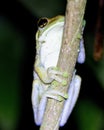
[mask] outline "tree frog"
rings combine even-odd
[[[38,20],[38,30],[36,34],[36,57],[34,65],[33,77],[32,94],[32,102],[34,117],[35,122],[37,125],[41,125],[43,119],[44,113],[46,107],[47,101],[48,98],[52,98],[59,101],[66,99],[65,102],[64,106],[63,111],[60,117],[60,126],[64,126],[64,125],[67,121],[69,116],[71,113],[73,109],[75,104],[78,97],[79,92],[81,83],[81,79],[80,76],[76,75],[74,71],[73,76],[70,86],[69,84],[68,96],[67,97],[65,93],[59,92],[57,91],[52,88],[52,82],[55,81],[59,82],[63,82],[59,75],[62,75],[63,77],[63,72],[61,72],[55,68],[57,65],[58,60],[61,46],[62,40],[63,31],[64,25],[64,16],[58,16],[49,19],[45,17]],[[85,51],[83,43],[83,39],[81,39],[80,44],[79,50],[78,61],[79,63],[83,63],[85,59]]]

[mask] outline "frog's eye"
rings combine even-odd
[[[38,27],[41,28],[45,27],[48,23],[48,19],[46,18],[42,18],[40,19],[39,19],[38,23]]]

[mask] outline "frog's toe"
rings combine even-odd
[[[49,67],[48,70],[48,74],[50,78],[59,82],[63,84],[61,85],[65,84],[66,85],[66,80],[64,80],[65,82],[63,83],[62,77],[63,78],[67,78],[68,77],[68,73],[67,72],[63,72],[58,69],[60,68],[54,67]],[[61,76],[61,77],[60,78],[60,76]]]
[[[68,98],[68,94],[66,93],[60,92],[57,90],[48,90],[46,93],[46,97],[51,98],[52,98],[59,101],[63,101],[63,100]]]

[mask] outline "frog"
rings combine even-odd
[[[36,125],[40,126],[41,125],[43,120],[44,114],[46,107],[48,98],[51,98],[60,102],[61,101],[65,100],[64,106],[62,112],[60,116],[60,126],[64,126],[66,123],[73,109],[78,98],[79,93],[81,84],[81,77],[78,75],[76,75],[76,69],[74,70],[71,82],[69,85],[69,88],[68,93],[58,92],[60,91],[55,90],[53,86],[52,82],[56,81],[60,83],[64,86],[65,84],[63,83],[65,83],[60,76],[63,76],[64,78],[65,73],[60,71],[61,70],[57,69],[57,65],[61,47],[62,42],[62,38],[63,34],[65,17],[61,15],[58,15],[58,16],[51,18],[44,17],[39,19],[38,24],[38,29],[36,35],[36,55],[34,65],[33,75],[32,92],[32,96],[31,96],[33,112],[34,118]],[[78,63],[84,63],[85,59],[85,51],[83,38],[81,38],[80,41],[80,43],[78,51],[78,57],[77,59]],[[83,28],[82,31],[83,33]]]

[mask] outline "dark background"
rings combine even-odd
[[[50,1],[50,4],[47,0],[43,2],[40,0],[20,0],[10,1],[3,0],[5,1],[0,2],[0,8],[1,12],[0,19],[0,60],[1,58],[0,65],[0,123],[0,130],[14,130],[25,129],[29,130],[38,129],[38,128],[34,123],[32,108],[31,101],[31,95],[32,85],[33,75],[32,77],[33,70],[33,66],[35,55],[35,35],[37,28],[37,22],[38,18],[43,17],[41,16],[53,17],[60,14],[64,15],[66,3],[66,1]],[[104,118],[104,113],[103,109],[104,109],[103,103],[104,95],[103,97],[104,91],[104,55],[97,63],[93,58],[93,47],[95,35],[95,31],[97,18],[98,8],[98,0],[88,0],[86,7],[85,17],[86,21],[86,26],[84,35],[85,39],[86,57],[86,62],[82,65],[76,65],[77,73],[81,76],[83,80],[80,94],[79,99],[74,110],[73,111],[67,124],[61,129],[65,129],[88,130],[103,130],[104,128],[103,124]],[[104,36],[104,27],[102,24],[102,32]],[[103,21],[104,8],[103,7],[102,20]]]

